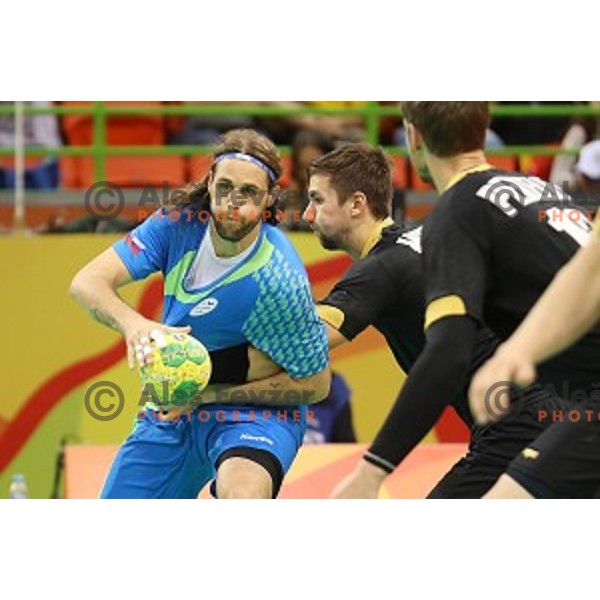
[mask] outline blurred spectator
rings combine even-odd
[[[301,217],[308,203],[308,168],[312,161],[335,149],[334,141],[326,135],[316,130],[302,130],[295,135],[292,145],[291,164],[291,180],[288,193],[284,195],[286,199],[281,208],[287,212],[287,217],[284,224],[289,230],[308,230],[308,224],[300,218],[295,218],[297,215]]]
[[[268,118],[257,119],[258,127],[277,144],[289,145],[298,131],[306,129],[318,131],[336,140],[349,141],[361,141],[364,137],[364,119],[360,116],[346,116],[342,115],[336,116],[309,115]],[[366,102],[360,101],[313,101],[305,102],[290,101],[286,102],[265,102],[261,104],[283,107],[301,108],[305,106],[311,106],[327,108],[354,108],[363,106]]]
[[[116,233],[132,231],[139,223],[134,220],[129,220],[121,218],[102,218],[95,216],[85,216],[69,220],[67,209],[63,209],[48,219],[47,223],[35,229],[35,233],[49,234],[64,233]]]
[[[351,391],[343,377],[334,371],[332,377],[332,383],[329,395],[325,400],[309,407],[309,417],[307,421],[307,428],[304,439],[304,444],[345,443],[356,443],[356,436],[353,425],[350,399]]]
[[[504,142],[494,130],[487,128],[486,135],[485,146],[486,150],[491,150],[504,147]],[[407,147],[406,138],[406,134],[403,127],[400,127],[394,131],[393,142],[395,146],[402,147]]]
[[[51,113],[42,115],[25,115],[24,124],[25,147],[57,148],[61,146],[57,117]],[[26,162],[25,183],[27,188],[44,190],[55,189],[58,185],[58,164],[56,158],[50,156],[41,159],[33,158],[28,158]],[[15,121],[13,116],[0,116],[0,147],[15,149]],[[14,158],[1,157],[0,162],[0,187],[15,188],[15,179]],[[38,107],[43,108],[52,106],[50,101],[31,101],[23,103],[27,107]],[[4,106],[13,102],[0,102]]]
[[[591,199],[591,205],[597,207],[600,203],[600,138],[586,144],[581,150],[578,161],[575,168],[576,174],[576,183],[577,191],[581,192],[586,198]]]
[[[309,118],[316,119],[315,124],[319,130],[334,139],[343,141],[356,142],[364,140],[365,136],[364,119],[360,116],[329,116],[327,117],[315,116]],[[361,108],[365,106],[366,102],[362,101],[311,101],[306,103],[308,105],[325,108]]]
[[[561,145],[562,149],[571,150],[579,150],[588,142],[600,134],[600,116],[587,118],[576,118],[571,121],[566,133],[562,139]],[[575,155],[569,154],[567,155],[557,155],[553,161],[550,174],[550,181],[555,184],[571,189],[577,185],[577,174],[575,169],[577,158]],[[600,107],[600,101],[589,102],[591,106]]]
[[[169,137],[169,143],[179,145],[212,145],[217,143],[220,135],[226,131],[238,128],[250,128],[254,126],[253,118],[235,114],[235,107],[254,103],[229,101],[221,101],[217,102],[186,102],[187,105],[206,106],[230,106],[232,111],[231,115],[224,116],[190,115],[181,120],[181,127],[179,131],[172,132]]]
[[[495,117],[492,121],[491,127],[507,145],[541,145],[558,143],[569,124],[569,117],[521,116]],[[500,105],[506,104],[511,105],[538,106],[560,104],[576,104],[572,102],[547,102],[533,101],[529,102],[508,101],[494,103]]]

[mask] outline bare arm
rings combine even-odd
[[[248,352],[249,360],[248,383],[234,387],[212,386],[202,396],[205,403],[251,404],[271,406],[282,405],[290,406],[311,404],[322,401],[328,395],[331,382],[331,377],[328,369],[314,376],[303,379],[293,379],[286,373],[265,353],[253,347],[249,347]],[[327,325],[328,341],[330,350],[346,342],[346,338],[331,326]]]
[[[145,318],[122,300],[118,294],[117,289],[131,282],[131,277],[127,269],[114,250],[110,248],[101,254],[80,270],[71,282],[69,293],[96,321],[121,333],[126,338],[129,367],[134,368],[136,359],[141,364],[147,361],[147,356],[150,352],[149,341],[151,331],[157,329],[182,331],[189,332],[189,328],[169,328]]]
[[[265,353],[251,346],[248,349],[249,367],[246,384],[233,386],[225,385],[214,385],[206,389],[202,395],[202,403],[211,404],[217,403],[262,405],[267,406],[287,406],[313,404],[326,398],[329,392],[331,380],[329,369],[311,377],[302,379],[293,379],[276,363]],[[329,348],[333,349],[348,340],[334,328],[327,324]]]
[[[298,379],[291,378],[285,371],[262,379],[237,386],[212,386],[201,394],[203,404],[255,405],[262,406],[298,406],[314,404],[323,400],[328,395],[331,383],[331,376],[329,366],[321,372],[309,377]]]
[[[89,263],[78,272],[71,283],[69,293],[95,320],[121,333],[125,332],[132,322],[142,317],[122,300],[115,290],[131,282],[131,276],[114,250],[110,248]]]

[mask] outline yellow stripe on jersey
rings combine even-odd
[[[443,191],[445,192],[455,185],[467,176],[471,174],[484,171],[493,169],[494,167],[487,163],[482,163],[482,164],[460,171],[453,176],[447,183]]]
[[[345,314],[339,308],[328,305],[320,304],[316,305],[317,312],[322,321],[323,321],[335,329],[339,331],[342,326],[345,319]]]
[[[460,296],[454,295],[439,298],[433,301],[427,306],[425,318],[425,331],[434,323],[444,318],[454,316],[463,316],[467,315],[467,311],[466,304]]]
[[[597,214],[596,218],[594,222],[594,229],[599,235],[600,233],[600,209]]]
[[[387,218],[382,221],[378,223],[371,233],[362,251],[360,258],[362,259],[366,258],[371,251],[377,244],[381,240],[384,229],[394,225],[394,221],[390,218]]]

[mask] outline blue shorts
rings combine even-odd
[[[265,455],[280,468],[282,478],[289,469],[302,442],[306,427],[306,407],[268,408],[201,407],[195,411],[172,416],[170,420],[156,411],[148,410],[140,412],[135,428],[118,452],[103,487],[101,498],[165,498],[178,499],[195,498],[209,481],[214,480],[222,457],[241,456],[252,459],[252,452]],[[278,493],[280,481],[274,481],[274,496]]]

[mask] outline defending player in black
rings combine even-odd
[[[424,229],[424,257],[426,300],[426,349],[413,368],[402,394],[408,402],[431,395],[451,394],[463,388],[479,328],[485,323],[502,339],[508,337],[517,327],[560,269],[571,259],[590,234],[590,219],[559,188],[534,178],[494,169],[486,162],[483,150],[485,134],[489,119],[488,106],[486,102],[406,102],[403,107],[412,161],[423,178],[434,183],[442,197]],[[552,425],[544,435],[543,451],[527,449],[507,469],[509,485],[494,488],[487,497],[592,497],[600,482],[600,435],[586,435],[583,424],[563,420]],[[568,400],[577,402],[582,409],[600,407],[594,389],[600,381],[600,328],[596,327],[571,348],[540,365],[539,378]],[[564,442],[577,438],[577,444]]]

